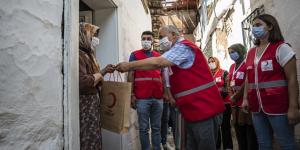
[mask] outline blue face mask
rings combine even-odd
[[[267,32],[265,31],[263,26],[258,26],[260,27],[252,27],[252,33],[253,35],[256,39],[260,39],[264,37],[265,36]]]
[[[238,60],[240,56],[239,56],[238,52],[233,52],[229,54],[231,59],[234,61],[237,61]]]

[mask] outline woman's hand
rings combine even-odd
[[[163,96],[164,101],[169,102],[169,98],[170,100],[168,92],[166,91],[164,91]]]
[[[95,87],[98,83],[103,81],[104,79],[101,73],[95,73],[94,75],[93,73],[94,79],[94,85]]]
[[[289,124],[296,124],[300,122],[300,114],[299,109],[295,108],[290,108],[289,107],[287,116],[288,118]]]
[[[131,95],[131,107],[134,109],[138,108],[136,106],[136,99],[135,95]]]
[[[101,70],[102,75],[104,75],[108,73],[113,73],[115,70],[115,66],[111,64],[108,64],[108,66],[107,64],[105,68]]]
[[[169,102],[171,106],[175,107],[176,105],[176,101],[172,95],[169,95]]]
[[[248,113],[249,109],[249,103],[247,99],[244,99],[241,105],[242,109],[243,112]]]

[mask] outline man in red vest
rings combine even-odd
[[[161,120],[163,109],[163,99],[162,101],[163,93],[163,89],[161,69],[157,68],[150,70],[140,70],[130,71],[128,75],[128,81],[133,83],[133,89],[131,99],[132,107],[137,109],[139,128],[140,139],[141,145],[143,150],[150,150],[149,129],[149,121],[150,119],[151,131],[151,137],[152,145],[154,150],[160,150],[161,136],[160,132],[161,126]],[[150,31],[146,31],[142,33],[141,39],[142,49],[135,51],[131,53],[129,61],[132,62],[149,58],[155,57],[159,57],[161,55],[157,52],[152,50],[153,37],[153,33]]]
[[[176,100],[176,104],[186,121],[187,143],[186,150],[216,150],[216,145],[218,126],[222,123],[219,116],[224,110],[224,104],[209,68],[205,57],[200,49],[194,44],[182,38],[179,33],[176,27],[171,25],[169,25],[161,28],[159,32],[160,36],[160,46],[162,50],[169,50],[160,57],[155,57],[133,62],[125,62],[119,63],[116,67],[117,70],[121,72],[136,70],[151,70],[171,66],[170,85],[171,91]]]

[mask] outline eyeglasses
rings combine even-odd
[[[145,40],[152,41],[152,38],[150,37],[143,37],[142,40],[144,41]]]

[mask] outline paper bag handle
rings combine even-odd
[[[121,74],[119,71],[117,74],[117,78],[116,78],[114,73],[110,73],[109,77],[109,81],[113,81],[118,82],[120,79],[120,82],[123,82],[121,75]],[[111,76],[113,76],[113,80],[111,80]]]

